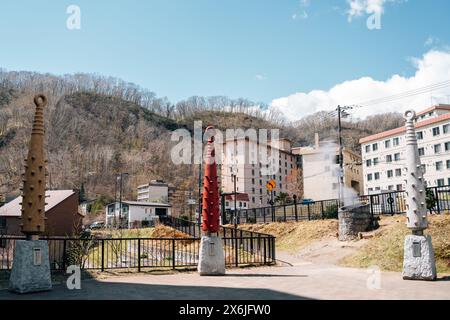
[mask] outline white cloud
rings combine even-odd
[[[263,75],[259,74],[258,73],[255,77],[255,79],[260,81],[267,80],[267,77]]]
[[[310,0],[300,0],[299,3],[300,10],[292,15],[292,19],[295,20],[303,20],[308,19],[309,16],[307,11],[306,10],[310,5]]]
[[[426,39],[426,40],[424,44],[424,46],[429,47],[434,46],[440,44],[440,39],[436,37],[430,36]]]
[[[421,58],[410,59],[416,71],[412,77],[405,77],[395,74],[385,81],[381,81],[368,77],[347,81],[337,84],[329,90],[314,90],[307,93],[301,92],[273,100],[270,107],[272,110],[281,112],[290,120],[296,120],[319,111],[332,111],[337,105],[354,104],[386,97],[438,83],[450,80],[450,50],[444,51],[431,50]],[[401,112],[411,108],[419,110],[429,107],[431,103],[431,97],[433,97],[433,104],[440,103],[447,103],[450,95],[450,86],[442,89],[427,93],[388,103],[370,106],[354,110],[354,115],[358,117],[364,117],[375,114],[396,111]]]
[[[364,14],[377,14],[381,15],[384,13],[386,4],[389,3],[400,3],[408,1],[406,0],[346,0],[349,7],[347,11],[348,21],[351,22],[354,17],[358,17]]]

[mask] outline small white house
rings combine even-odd
[[[169,204],[133,201],[124,201],[112,203],[106,206],[106,219],[105,223],[107,227],[120,226],[130,228],[138,228],[142,227],[153,226],[158,219],[162,217],[171,215],[171,207]]]

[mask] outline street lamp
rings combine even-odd
[[[120,173],[120,174],[117,178],[117,180],[120,179],[120,183],[119,200],[119,214],[120,226],[122,229],[122,218],[123,220],[122,211],[122,200],[123,182],[123,177],[130,175],[127,173]]]

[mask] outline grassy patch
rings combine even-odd
[[[391,219],[390,223],[372,238],[368,240],[368,243],[358,250],[358,252],[341,260],[340,264],[344,266],[366,268],[374,265],[379,266],[382,270],[398,272],[402,270],[403,260],[403,246],[405,236],[410,233],[406,226],[406,217],[396,217],[394,218],[383,218],[387,220]],[[430,219],[430,226],[425,233],[432,236],[433,246],[435,251],[437,267],[439,273],[450,274],[450,216],[432,216]]]
[[[298,251],[315,241],[330,237],[335,237],[338,231],[338,220],[314,220],[312,221],[289,222],[285,223],[272,223],[261,225],[241,225],[240,228],[251,231],[266,233],[276,236],[276,248],[282,250],[290,252]]]

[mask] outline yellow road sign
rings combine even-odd
[[[266,188],[270,191],[271,191],[276,188],[276,181],[274,180],[272,180],[268,182],[266,186]]]

